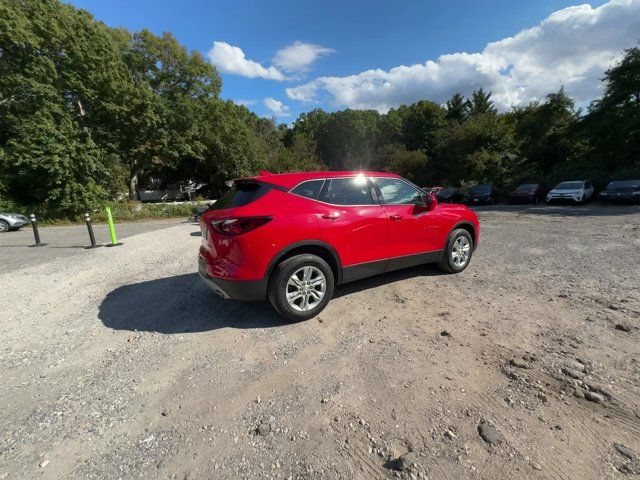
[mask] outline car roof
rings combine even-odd
[[[239,178],[234,181],[249,180],[272,184],[289,189],[304,181],[317,179],[332,178],[350,177],[359,175],[380,177],[401,178],[399,175],[387,172],[359,171],[319,171],[315,172],[302,172],[275,174],[268,172],[261,172],[258,176]]]

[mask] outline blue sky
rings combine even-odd
[[[481,86],[493,91],[497,106],[502,110],[540,98],[563,85],[582,104],[597,96],[603,71],[619,56],[621,50],[637,43],[640,38],[640,0],[595,1],[581,5],[574,1],[548,0],[524,1],[505,0],[471,1],[325,1],[287,0],[275,2],[184,0],[71,0],[71,4],[87,10],[109,26],[139,30],[145,27],[156,33],[171,31],[188,49],[200,51],[220,68],[223,81],[222,97],[245,103],[259,115],[274,116],[281,122],[292,122],[300,112],[320,107],[330,110],[345,108],[374,108],[383,112],[395,106],[425,98],[443,102],[456,90],[466,94]]]

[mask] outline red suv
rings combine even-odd
[[[436,198],[396,174],[368,172],[315,172],[311,173],[270,174],[234,180],[231,189],[201,216],[202,242],[199,254],[199,271],[205,282],[221,297],[242,300],[269,300],[276,310],[288,320],[301,320],[311,318],[323,310],[332,296],[335,286],[374,275],[419,264],[435,262],[446,272],[457,273],[466,268],[479,240],[480,230],[476,214],[463,205],[438,205]]]

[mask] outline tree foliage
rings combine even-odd
[[[475,90],[468,98],[457,92],[443,106],[426,99],[381,113],[374,110],[311,111],[302,114],[289,126],[256,115],[245,107],[220,98],[222,83],[216,69],[197,52],[189,52],[169,32],[158,36],[147,30],[135,32],[110,28],[92,18],[91,14],[55,0],[3,0],[0,4],[0,200],[41,207],[66,217],[127,193],[135,199],[141,187],[170,185],[193,181],[206,183],[214,194],[223,189],[226,179],[256,174],[261,170],[376,169],[397,172],[416,182],[458,185],[481,181],[507,187],[525,179],[588,178],[602,184],[614,175],[640,175],[640,48],[626,49],[622,59],[605,73],[603,95],[583,113],[562,89],[528,105],[498,114],[488,91]]]
[[[623,59],[616,65],[607,71],[604,78],[605,86],[603,97],[593,102],[583,122],[583,135],[593,149],[592,159],[601,169],[626,171],[630,173],[640,171],[640,48],[635,47],[626,50]]]

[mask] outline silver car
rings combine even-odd
[[[18,214],[0,212],[0,233],[5,232],[12,230],[17,230],[28,224],[29,220],[26,216]]]

